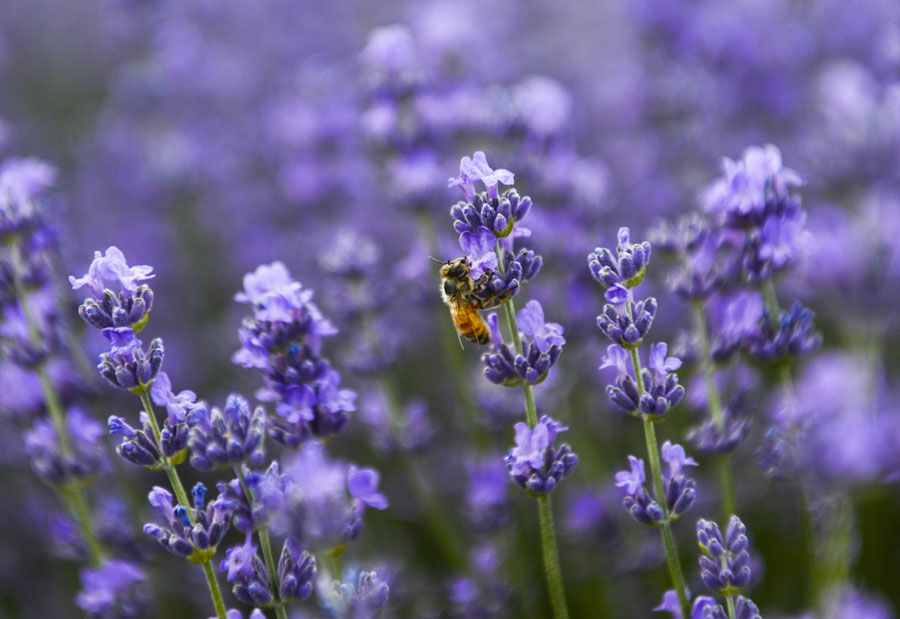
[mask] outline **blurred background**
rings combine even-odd
[[[900,546],[898,340],[900,269],[900,6],[895,1],[671,0],[518,2],[512,0],[391,2],[61,0],[1,0],[0,5],[0,156],[39,156],[59,169],[51,206],[61,246],[59,284],[86,271],[94,250],[116,244],[132,263],[155,267],[151,337],[163,337],[172,385],[220,405],[229,392],[254,393],[259,376],[230,363],[244,307],[232,302],[244,272],[281,259],[340,330],[324,350],[360,399],[348,429],[328,448],[380,471],[390,510],[367,514],[365,529],[344,560],[390,573],[391,597],[385,616],[543,616],[547,614],[533,501],[507,480],[503,459],[522,411],[521,393],[486,382],[475,346],[459,350],[429,254],[445,260],[461,254],[448,212],[460,192],[446,188],[462,157],[483,149],[492,165],[516,172],[516,188],[533,199],[528,245],[544,257],[544,269],[525,294],[542,302],[548,320],[563,324],[568,344],[551,378],[537,389],[538,408],[572,427],[566,438],[581,459],[574,475],[554,493],[560,552],[573,617],[645,617],[661,598],[668,579],[658,536],[629,520],[611,477],[644,445],[637,423],[611,408],[598,366],[608,343],[594,325],[604,297],[586,269],[586,255],[597,246],[613,246],[620,225],[643,241],[659,223],[700,208],[700,194],[720,175],[722,156],[738,158],[746,146],[773,143],[801,178],[809,235],[797,264],[777,284],[785,305],[797,298],[813,310],[825,344],[795,368],[796,387],[813,420],[790,473],[762,465],[760,453],[777,408],[776,378],[752,366],[741,367],[740,405],[753,424],[734,456],[739,509],[755,550],[753,597],[765,617],[807,617],[823,590],[839,585],[862,611],[836,610],[834,617],[894,617],[900,598],[894,566]],[[52,495],[31,472],[16,431],[4,438],[0,610],[8,617],[80,617],[71,601],[80,583]],[[200,574],[149,541],[136,539],[133,550],[152,574],[151,617],[201,617],[211,613]],[[117,464],[109,490],[120,531],[135,538],[150,515],[144,497],[159,477]],[[662,253],[654,254],[646,284],[661,302],[653,338],[678,349],[681,333],[692,328],[690,309],[666,285],[670,270]],[[675,528],[691,588],[699,591],[693,521],[718,515],[715,476],[700,460],[697,505]],[[659,431],[680,443],[703,409],[702,388],[684,345],[682,379],[689,395]],[[101,423],[110,414],[136,417],[135,400],[113,392],[90,374],[77,385]],[[16,425],[36,403],[14,395],[21,376],[5,361],[0,384],[0,413]],[[84,332],[87,368],[105,343]],[[401,423],[386,424],[389,409],[400,413]],[[295,616],[318,616],[309,602]],[[81,332],[71,297],[72,328]]]

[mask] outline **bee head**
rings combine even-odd
[[[464,256],[448,262],[441,269],[441,274],[443,277],[454,278],[459,278],[463,277],[468,273],[469,269],[467,262],[467,258]]]

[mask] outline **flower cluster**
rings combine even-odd
[[[322,339],[336,334],[337,330],[322,314],[312,301],[313,293],[292,278],[283,263],[275,262],[269,265],[263,265],[244,276],[244,290],[235,296],[235,301],[251,304],[254,316],[245,318],[238,334],[242,347],[233,355],[233,361],[242,367],[259,369],[263,375],[266,387],[257,394],[262,400],[276,403],[275,410],[279,418],[270,420],[269,432],[273,439],[295,447],[310,436],[324,438],[342,430],[355,408],[356,393],[340,387],[341,376],[321,355]]]
[[[744,345],[751,358],[759,363],[773,365],[789,362],[792,357],[799,357],[816,350],[822,344],[822,335],[816,331],[812,321],[814,316],[812,311],[795,302],[790,310],[782,311],[780,317],[774,318],[768,311],[764,312],[757,331],[747,336]]]
[[[460,164],[460,176],[449,180],[449,187],[460,186],[466,198],[451,208],[454,229],[459,235],[459,243],[467,258],[471,276],[480,282],[475,294],[483,301],[483,307],[495,307],[504,303],[514,296],[526,282],[536,276],[542,265],[542,257],[525,248],[514,251],[514,239],[530,236],[531,231],[518,225],[530,210],[532,203],[529,197],[520,197],[514,188],[499,197],[498,184],[512,185],[515,176],[507,170],[493,170],[487,163],[484,153],[478,150],[472,158],[463,157]],[[475,193],[475,181],[483,182],[488,191],[479,194]]]
[[[173,554],[184,557],[195,563],[204,563],[215,554],[216,548],[223,538],[229,527],[234,506],[232,502],[220,494],[216,500],[207,505],[205,501],[206,487],[199,481],[192,489],[193,507],[178,504],[173,506],[173,494],[158,486],[154,487],[148,495],[148,500],[164,517],[166,524],[162,527],[154,523],[146,523],[143,529],[145,533],[157,539],[161,546]]]
[[[666,357],[668,348],[666,343],[651,344],[649,367],[641,369],[641,383],[645,391],[641,392],[629,369],[631,363],[630,354],[616,343],[608,347],[599,369],[603,369],[611,367],[617,370],[616,384],[607,386],[607,393],[611,402],[625,412],[638,417],[644,415],[653,420],[663,419],[672,408],[680,402],[684,395],[684,389],[678,382],[678,375],[673,372],[681,366],[681,360],[676,357]]]
[[[542,305],[536,300],[530,300],[517,315],[522,353],[515,352],[517,348],[504,343],[499,326],[499,317],[496,313],[489,316],[487,321],[491,336],[491,352],[482,354],[482,362],[485,366],[484,375],[495,384],[513,387],[526,383],[533,385],[543,382],[558,359],[566,340],[563,336],[564,328],[556,323],[545,323]]]
[[[572,473],[578,461],[577,457],[571,450],[570,446],[564,443],[557,448],[554,444],[557,435],[569,428],[544,414],[533,429],[523,422],[515,423],[515,447],[511,448],[506,458],[506,463],[510,478],[518,485],[534,496],[539,496],[553,491],[562,479]]]
[[[734,616],[739,619],[758,619],[760,615],[757,606],[751,601],[738,593],[749,585],[752,575],[750,567],[749,543],[745,527],[739,518],[733,515],[729,520],[724,539],[717,524],[708,520],[700,519],[697,524],[697,537],[699,546],[703,554],[699,559],[702,581],[711,590],[730,599],[737,595]],[[724,619],[729,616],[713,597],[699,596],[695,599],[692,611],[692,618],[707,619]]]
[[[201,404],[193,407],[187,418],[187,424],[190,429],[188,444],[191,465],[198,470],[207,471],[216,468],[239,466],[245,462],[252,466],[262,465],[265,454],[263,449],[266,425],[265,409],[258,407],[251,411],[249,402],[243,397],[237,394],[231,394],[227,399],[223,410],[216,407],[210,409]]]
[[[636,520],[644,524],[655,526],[665,522],[667,515],[670,520],[676,520],[692,506],[696,497],[696,482],[684,474],[684,466],[698,466],[697,462],[687,456],[682,446],[666,440],[661,449],[662,459],[668,464],[668,471],[663,477],[663,484],[665,495],[665,511],[647,491],[644,486],[646,477],[643,460],[632,456],[628,456],[630,471],[618,471],[615,477],[615,485],[625,490],[623,502],[626,509]]]
[[[121,436],[123,440],[115,447],[118,455],[132,464],[153,469],[161,468],[166,460],[176,465],[184,461],[187,451],[189,432],[186,424],[178,422],[173,423],[168,418],[160,429],[159,441],[156,440],[149,415],[143,411],[138,415],[142,426],[138,429],[131,426],[124,418],[114,415],[109,417],[108,424],[109,434]]]

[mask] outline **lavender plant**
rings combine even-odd
[[[608,397],[615,406],[642,421],[654,493],[653,498],[643,487],[645,474],[642,460],[629,456],[631,471],[618,472],[615,484],[626,489],[625,507],[639,522],[660,527],[671,579],[683,616],[688,616],[688,595],[671,525],[694,501],[696,484],[682,474],[683,466],[696,464],[680,445],[664,444],[662,454],[669,466],[669,475],[664,479],[660,465],[660,454],[654,424],[667,416],[671,409],[682,400],[684,392],[674,371],[682,365],[679,359],[667,356],[668,347],[664,342],[651,345],[648,367],[642,367],[638,348],[649,332],[659,304],[653,296],[641,301],[635,300],[633,291],[644,279],[651,252],[650,242],[631,244],[629,228],[619,229],[616,253],[606,248],[597,247],[588,257],[589,271],[605,290],[604,296],[607,302],[597,320],[598,327],[613,342],[601,367],[615,367],[617,372],[616,384],[607,386]]]
[[[578,459],[567,444],[554,448],[555,436],[567,428],[545,415],[539,421],[532,388],[545,380],[565,344],[562,325],[545,322],[543,310],[539,302],[532,300],[516,315],[514,297],[524,284],[540,271],[542,259],[524,247],[514,254],[514,239],[531,234],[517,225],[530,210],[531,200],[512,189],[500,195],[499,184],[512,185],[515,176],[506,169],[491,169],[483,152],[477,151],[472,158],[462,157],[459,177],[451,178],[448,186],[462,188],[465,199],[452,207],[451,214],[473,278],[485,277],[484,285],[475,294],[486,301],[500,297],[512,345],[505,344],[500,332],[496,313],[490,317],[491,351],[482,356],[485,376],[492,382],[510,387],[522,386],[525,403],[526,423],[516,423],[515,447],[510,450],[506,460],[511,479],[537,499],[540,523],[544,570],[554,614],[557,618],[568,617],[549,494],[562,478],[574,471]],[[475,182],[481,182],[487,190],[476,194]]]

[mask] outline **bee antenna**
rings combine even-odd
[[[437,263],[442,264],[444,264],[449,261],[446,261],[440,260],[431,256],[428,256],[429,259]]]

